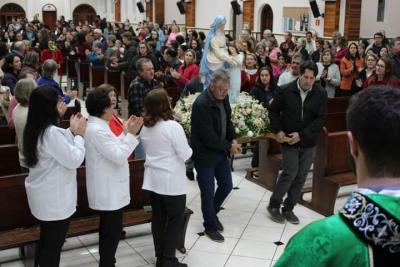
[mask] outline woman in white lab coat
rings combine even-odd
[[[56,126],[60,116],[66,111],[66,105],[49,84],[34,89],[30,97],[27,121],[24,131],[23,143],[25,162],[29,170],[29,175],[25,181],[25,185],[30,209],[34,217],[40,221],[40,239],[36,251],[35,266],[59,266],[61,250],[64,242],[69,223],[69,219],[76,209],[77,199],[77,192],[76,169],[83,163],[85,152],[83,135],[85,134],[86,120],[79,114],[70,118],[70,129],[63,129]]]
[[[186,176],[185,161],[189,159],[192,154],[192,150],[189,146],[182,126],[173,119],[173,114],[167,93],[164,89],[154,89],[146,95],[144,102],[144,126],[140,134],[146,155],[145,169],[143,189],[150,191],[150,196],[152,208],[152,230],[153,238],[157,260],[156,266],[171,267],[182,267],[188,265],[179,263],[175,255],[175,251],[184,226],[184,214],[186,202],[186,185],[187,181]]]
[[[118,137],[114,135],[109,126],[109,122],[113,115],[113,107],[108,91],[100,87],[88,94],[86,101],[86,107],[89,114],[87,129],[85,137],[86,157],[86,183],[89,205],[90,208],[98,211],[100,215],[99,240],[100,267],[115,266],[115,255],[122,232],[122,208],[126,206],[130,203],[130,183],[128,159],[138,143],[137,136],[144,119],[132,116],[124,123],[125,132]]]

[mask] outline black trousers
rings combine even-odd
[[[171,196],[167,195],[161,195],[150,191],[149,190],[152,208],[152,231],[156,257],[161,258],[174,259],[176,248],[181,237],[184,225],[184,214],[186,203],[186,195]]]
[[[36,252],[35,257],[35,267],[39,266],[42,267],[55,267],[59,266],[60,260],[60,255],[62,247],[64,243],[69,224],[69,217],[68,219],[56,221],[40,221],[40,239],[37,244]]]
[[[100,260],[99,267],[114,267],[116,262],[115,256],[116,252],[121,236],[123,225],[123,214],[122,209],[112,211],[99,211],[100,218],[99,233],[99,250]]]

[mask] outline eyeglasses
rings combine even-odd
[[[381,68],[385,68],[385,65],[379,64],[376,65],[376,66]]]
[[[300,65],[300,62],[297,62],[295,61],[290,64],[294,65]]]

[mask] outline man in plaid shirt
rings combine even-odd
[[[137,61],[136,67],[138,71],[138,75],[131,83],[129,87],[128,94],[128,105],[129,115],[141,116],[143,111],[143,105],[144,99],[148,92],[153,89],[156,88],[157,84],[156,80],[154,78],[154,67],[150,59],[146,58],[142,58]]]

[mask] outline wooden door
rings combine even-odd
[[[52,30],[55,28],[57,19],[57,12],[55,11],[44,11],[42,12],[43,22],[44,24],[50,26],[48,27]]]
[[[116,0],[114,5],[115,9],[115,21],[120,22],[121,20],[121,0]]]
[[[272,9],[270,5],[266,4],[263,8],[260,21],[261,21],[261,25],[260,29],[262,34],[264,30],[268,29],[272,31],[273,31],[273,13]]]

